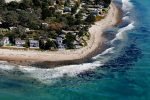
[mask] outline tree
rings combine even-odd
[[[73,6],[71,9],[71,13],[74,14],[75,14],[78,8],[77,6]]]
[[[31,7],[32,5],[32,0],[22,0],[22,2],[26,7],[27,8]]]
[[[49,50],[53,48],[56,49],[56,43],[55,45],[54,41],[48,39],[45,45],[45,50]]]
[[[42,11],[41,15],[42,13],[42,18],[44,21],[47,17],[51,17],[52,16],[52,12],[48,9],[50,8],[43,8]]]
[[[104,5],[106,8],[110,5],[111,1],[112,0],[101,0],[101,2],[104,2]]]
[[[49,50],[51,45],[49,44],[51,43],[50,40],[47,40],[46,45],[45,43],[45,48],[43,49],[48,50]]]
[[[40,20],[36,14],[34,13],[29,13],[26,11],[22,11],[20,12],[19,13],[19,21],[20,23],[19,24],[25,27],[28,27],[32,29],[39,29],[41,24]]]
[[[19,8],[19,3],[15,1],[11,1],[11,2],[7,4],[7,9],[10,10],[15,10]]]
[[[82,19],[83,16],[81,12],[78,12],[75,16],[76,19]]]
[[[29,48],[30,46],[30,44],[29,39],[26,39],[24,47]]]
[[[40,49],[44,50],[45,49],[45,45],[44,40],[40,39],[39,41],[39,45]]]
[[[102,0],[103,2],[109,5],[111,2],[111,0]]]
[[[18,19],[19,15],[14,11],[7,11],[9,12],[5,12],[4,15],[2,15],[4,21],[5,21],[11,25],[13,25],[17,23],[18,21]]]
[[[75,21],[75,18],[73,16],[69,15],[65,18],[69,21],[68,22],[67,24],[71,26],[74,25]]]
[[[0,7],[4,6],[5,2],[5,0],[0,0]]]
[[[100,3],[100,0],[94,0],[94,1],[96,5]]]
[[[86,21],[91,24],[92,24],[96,21],[95,16],[94,17],[91,13],[86,19],[85,21]]]
[[[74,49],[75,47],[73,44],[74,40],[75,42],[76,37],[70,33],[69,32],[66,36],[66,40],[65,38],[64,42],[67,46],[68,49]]]
[[[42,2],[39,0],[32,0],[32,1],[34,5],[34,6],[38,7],[42,6]]]

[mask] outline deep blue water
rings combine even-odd
[[[81,73],[73,77],[65,76],[61,78],[57,79],[51,79],[52,82],[56,80],[58,81],[53,84],[49,83],[45,84],[39,82],[35,79],[31,77],[32,79],[27,78],[25,74],[20,71],[14,72],[5,70],[0,72],[0,100],[150,100],[150,53],[150,6],[150,0],[130,0],[134,7],[129,10],[130,14],[127,13],[123,16],[130,16],[130,21],[134,21],[134,28],[123,33],[127,35],[128,39],[123,47],[116,58],[110,60],[104,65],[93,70],[89,70]],[[117,28],[125,27],[127,23],[125,22]],[[101,60],[100,58],[97,58],[96,61]],[[119,44],[117,41],[115,45]],[[5,65],[2,64],[0,67]],[[122,0],[117,0],[120,2]],[[110,55],[109,53],[106,57]],[[101,72],[102,69],[104,73]],[[113,53],[116,55],[118,54]],[[125,0],[123,1],[129,1]],[[46,80],[41,80],[44,81]]]

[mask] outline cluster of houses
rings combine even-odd
[[[96,5],[94,2],[96,2],[94,0],[90,0],[88,1],[92,3],[89,4],[88,5],[86,0],[82,0],[82,2],[79,1],[81,0],[70,0],[70,2],[69,6],[64,6],[64,5],[57,9],[56,8],[56,12],[58,12],[62,14],[66,14],[71,13],[72,8],[71,10],[71,8],[75,5],[75,2],[79,2],[80,4],[78,9],[77,12],[82,11],[83,18],[81,19],[83,20],[87,18],[89,14],[92,14],[94,16],[105,16],[105,12],[103,11],[105,7],[105,4],[101,2],[98,2],[100,3]],[[54,5],[51,7],[55,7],[56,3],[54,1]],[[63,2],[67,2],[67,0],[62,0]]]
[[[0,39],[0,45],[3,47],[11,47],[12,45],[12,47],[21,48],[26,48],[27,42],[29,42],[29,48],[34,48],[38,49],[39,47],[39,40],[28,39],[30,40],[28,41],[20,39],[22,38],[17,38],[15,39],[15,43],[13,46],[12,44],[9,39],[9,37],[2,37],[4,38]],[[65,36],[66,35],[62,34],[60,35],[54,40],[57,44],[58,45],[58,49],[65,49],[66,47],[66,46],[63,42],[65,38]],[[74,41],[73,44],[75,47],[76,48],[80,48],[83,46],[81,46],[79,41],[81,40],[78,39]],[[75,36],[75,33],[74,34]]]
[[[81,0],[70,0],[70,2],[69,6],[63,6],[55,11],[57,12],[61,12],[59,13],[66,14],[71,13],[72,8],[71,10],[71,8],[75,5],[75,2],[79,2],[80,3],[79,7],[77,11],[78,12],[82,10],[83,20],[86,19],[89,14],[92,14],[94,16],[105,16],[105,14],[103,10],[105,8],[105,4],[101,2],[98,2],[100,3],[96,5],[94,2],[96,2],[94,0],[90,0],[88,1],[92,3],[89,4],[88,5],[86,0],[82,0],[82,2],[79,1]],[[68,0],[63,0],[65,2]],[[54,4],[55,6],[55,3]]]
[[[16,41],[13,43],[13,47],[19,48],[23,48],[26,47],[28,41],[29,43],[29,47],[32,48],[39,48],[39,40],[35,40],[31,38],[31,40],[29,37],[29,41],[25,40],[22,40],[21,38],[17,38],[13,41]],[[56,39],[51,40],[56,42],[55,43],[58,45],[58,49],[65,49],[66,47],[66,45],[62,42],[65,40],[66,34],[71,34],[75,36],[76,36],[79,31],[68,31],[62,30],[62,34],[56,37]],[[12,46],[12,42],[11,44],[9,37],[4,37],[0,39],[0,46],[7,47],[5,46],[9,47],[7,46]],[[5,32],[3,33],[7,32],[6,33],[9,31],[12,31],[17,29],[17,27],[10,27],[8,28],[1,28],[0,31],[4,31],[1,33]],[[75,46],[75,48],[81,48],[80,42],[78,42],[79,40],[77,37],[78,41],[74,41],[73,43]],[[30,30],[29,28],[25,28],[25,30],[23,31],[27,32],[25,33],[30,32],[35,30]],[[48,24],[46,23],[42,23],[42,27],[44,28],[48,27]],[[0,22],[1,23],[0,26],[4,26],[2,24],[4,23]]]
[[[88,15],[92,14],[94,16],[104,16],[105,12],[104,14],[103,10],[105,8],[103,3],[100,2],[100,3],[96,5],[95,3],[94,5],[94,0],[88,0],[93,3],[87,3],[87,1],[86,0],[82,0],[82,2],[79,1],[81,0],[69,0],[69,5],[67,5],[66,7],[65,2],[68,2],[68,0],[61,0],[61,1],[63,5],[59,6],[61,7],[56,7],[57,0],[54,0],[52,6],[49,7],[53,7],[57,8],[56,11],[57,12],[58,12],[62,14],[66,14],[71,13],[72,7],[76,4],[74,3],[80,2],[79,8],[78,9],[76,13],[74,14],[76,14],[80,11],[81,11],[83,16],[82,20],[85,20],[88,16]],[[70,33],[74,35],[77,35],[75,34],[79,32],[73,31],[68,31],[62,30],[63,34],[59,36],[54,40],[57,44],[59,49],[61,49],[65,48],[65,44],[63,44],[63,42],[65,38],[66,35],[65,34]],[[15,41],[15,46],[18,47],[25,47],[27,41],[25,40],[21,40],[20,38],[16,38]],[[39,48],[39,40],[29,39],[29,47],[32,48]],[[11,44],[11,43],[8,37],[3,37],[0,41],[1,46],[10,46]],[[81,48],[81,41],[78,37],[73,43],[75,46],[75,48]],[[49,25],[48,23],[42,23],[42,28],[46,28],[50,26]],[[1,30],[0,28],[0,33],[1,31],[3,32],[8,31],[8,28],[2,28]],[[18,28],[16,27],[9,27],[9,30],[12,30]],[[26,27],[25,32],[28,32],[33,31],[28,28],[27,29]],[[0,26],[4,23],[0,22]],[[7,0],[10,1],[16,1],[14,0]],[[4,25],[2,26],[6,26],[8,25]],[[19,0],[17,1],[22,1],[20,0]]]
[[[21,40],[20,38],[16,38],[15,41],[15,46],[14,44],[13,48],[14,46],[18,48],[22,48],[25,47],[27,41],[25,40]],[[6,46],[10,46],[11,44],[10,39],[9,41],[9,37],[3,37],[0,41],[1,46],[5,46],[4,47]],[[33,39],[29,40],[29,47],[32,48],[39,48],[39,41],[37,40],[31,40]]]
[[[80,0],[54,0],[50,3],[52,3],[51,6],[48,7],[54,7],[55,9],[55,5],[56,6],[58,1],[62,3],[62,5],[58,7],[59,8],[55,11],[58,12],[59,12],[63,14],[71,13],[71,7],[73,7],[74,6],[76,2],[80,2]],[[5,0],[7,4],[8,3],[12,1],[22,2],[21,1],[23,0]],[[69,3],[69,5],[68,6],[64,6],[64,5],[66,2]],[[69,1],[70,2],[68,2],[68,1]]]
[[[58,12],[62,14],[67,14],[71,13],[73,5],[74,7],[77,2],[80,3],[80,0],[60,0],[62,3],[63,4],[56,9],[56,12]],[[52,7],[56,8],[55,6],[57,5],[56,1],[57,3],[57,0],[54,0],[53,5],[49,7]],[[64,3],[69,3],[69,5],[64,5],[66,4]],[[70,2],[68,2],[68,1],[69,1]]]
[[[90,2],[93,2],[89,4],[85,3],[88,1],[84,0],[83,0],[81,4],[82,5],[82,9],[81,9],[83,13],[82,12],[83,18],[82,17],[83,20],[87,18],[89,14],[91,14],[96,17],[97,16],[105,16],[105,10],[104,12],[105,6],[105,4],[101,2],[97,3],[99,4],[94,4],[94,0],[90,0]]]

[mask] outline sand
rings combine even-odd
[[[87,46],[80,49],[70,50],[49,51],[45,51],[29,50],[16,50],[4,49],[0,49],[0,60],[5,61],[7,61],[23,65],[42,65],[44,64],[49,66],[50,67],[65,64],[80,63],[85,61],[93,56],[98,52],[103,51],[103,50],[105,47],[104,45],[106,40],[103,36],[102,38],[102,34],[105,29],[110,28],[118,23],[118,21],[119,11],[115,5],[115,4],[112,3],[110,6],[110,9],[106,17],[100,21],[97,22],[89,28],[89,31],[91,35],[90,39],[86,42],[88,42],[88,45]]]

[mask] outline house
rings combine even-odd
[[[64,13],[67,12],[71,12],[71,8],[69,7],[65,7],[63,11]]]
[[[96,9],[90,13],[94,16],[98,16],[99,15],[99,11]]]
[[[50,26],[49,25],[48,23],[42,23],[42,28],[46,29]]]
[[[57,45],[58,43],[58,48],[61,49],[63,49],[64,48],[63,39],[62,37],[57,37],[56,40]]]
[[[2,44],[0,45],[6,46],[10,44],[9,38],[7,37],[3,37],[0,42]]]
[[[10,30],[13,31],[11,30],[16,30],[18,28],[16,27],[9,27]]]
[[[26,41],[24,40],[19,39],[21,38],[16,38],[15,41],[15,45],[18,47],[23,47],[26,43]]]
[[[37,40],[29,40],[30,46],[30,48],[39,48],[39,41]]]
[[[26,27],[25,32],[30,32],[30,30],[31,29],[27,28]]]

